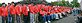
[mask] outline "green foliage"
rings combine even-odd
[[[2,6],[1,2],[0,4],[0,8]]]
[[[58,2],[51,2],[52,5],[63,6],[68,6],[69,4],[69,2],[67,1],[63,2],[65,1],[62,1]]]
[[[80,7],[80,3],[79,5],[78,0],[74,0],[70,3],[74,6],[72,7]]]
[[[61,0],[64,1],[66,0]]]
[[[63,0],[59,2],[51,2],[51,4],[55,6],[55,5],[59,6],[63,6],[74,7],[80,7],[80,3],[79,5],[78,0],[74,0],[70,3],[67,1]]]
[[[52,5],[63,6],[68,6],[69,4],[69,2],[64,0],[63,0],[59,2],[51,2]]]

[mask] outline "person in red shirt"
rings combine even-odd
[[[2,13],[6,20],[4,21],[7,21],[8,12],[8,8],[3,8],[3,13]]]
[[[41,10],[40,13],[41,17],[44,17],[42,19],[44,23],[47,23],[46,16],[46,12]]]
[[[1,22],[0,23],[2,23],[2,7],[0,7],[0,15],[1,21],[0,19]]]
[[[6,5],[5,3],[2,3],[2,7],[1,5],[2,9],[2,23],[6,23],[7,18],[7,14],[9,13],[6,13],[7,11],[6,7],[5,9]]]
[[[41,9],[44,9],[45,5],[42,4],[41,7]]]
[[[50,18],[50,12],[47,12],[47,16],[45,17],[47,17],[47,21],[50,23],[51,23]]]
[[[46,6],[44,10],[45,11],[47,12],[47,16],[46,16],[49,23],[51,23],[50,18],[50,13],[51,7],[50,6]]]
[[[39,11],[40,10],[36,7],[38,6],[35,6],[34,11],[36,15]]]
[[[27,12],[28,13],[27,5],[26,7],[25,3],[22,8],[22,13],[26,16],[28,16]]]
[[[66,11],[67,9],[67,13],[71,13],[71,8],[67,8]]]
[[[45,9],[43,10],[47,12],[48,10],[49,12],[48,7],[48,6],[46,6],[42,9]]]
[[[53,9],[53,7],[48,5],[48,9],[49,11]]]
[[[9,8],[10,12],[11,15],[15,15],[16,13],[15,12],[15,8],[13,4],[11,4]]]
[[[35,9],[35,7],[33,3],[32,2],[30,6],[28,5],[30,13],[30,23],[35,23],[34,18],[35,11],[34,13]]]
[[[51,13],[52,20],[55,19],[59,19],[59,15],[56,13],[60,13],[57,8],[54,8],[52,11],[52,15]]]
[[[35,23],[38,23],[38,16],[39,10],[37,6],[35,4],[34,9],[34,17]]]
[[[14,2],[10,3],[8,3],[7,7],[8,5],[7,9],[8,7],[8,23],[15,23],[13,22],[14,20],[15,12],[12,11],[16,11],[14,9]]]
[[[23,21],[21,17],[22,16],[21,12],[22,14],[22,5],[19,1],[18,3],[15,7],[17,16],[17,20],[18,22],[16,23],[23,23],[20,21]]]
[[[38,11],[39,12],[40,12],[42,5],[40,4],[35,5],[38,7],[36,7]]]
[[[51,20],[55,19],[54,18],[54,10],[51,10],[50,12]]]
[[[6,7],[7,8],[3,8],[3,13],[4,17],[7,17],[8,13],[8,8]]]
[[[34,13],[34,8],[36,8],[32,5],[34,4],[30,4],[29,6],[28,4],[29,10],[31,13]]]
[[[28,23],[27,20],[28,22],[27,18],[28,20],[27,16],[28,18],[28,11],[29,9],[26,4],[23,4],[22,10],[22,14],[24,14],[23,18],[24,16],[24,23]]]
[[[18,4],[15,8],[16,10],[16,14],[20,16],[21,14],[21,10],[22,12],[21,8],[23,7]]]
[[[35,5],[39,8],[43,7],[40,5],[42,4],[40,4]]]

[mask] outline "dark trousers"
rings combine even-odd
[[[2,16],[2,23],[5,23],[5,17]]]
[[[43,18],[40,14],[38,17],[39,22],[41,23],[45,22],[43,20]]]
[[[49,15],[46,17],[48,22],[49,20],[50,22],[50,15]]]
[[[28,23],[28,16],[24,16],[24,23]]]
[[[16,18],[17,22],[17,23],[21,23],[20,18],[21,18],[18,14]]]
[[[7,17],[3,17],[2,15],[2,23],[7,23]]]
[[[11,16],[12,18],[12,23],[17,23],[16,17],[17,16],[12,14]]]

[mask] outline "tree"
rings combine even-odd
[[[80,3],[79,5],[78,0],[74,0],[70,3],[74,6],[72,7],[80,7]]]
[[[2,6],[1,2],[0,4],[0,8]]]

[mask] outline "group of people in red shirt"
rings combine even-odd
[[[30,12],[30,23],[35,23],[38,22],[37,20],[39,19],[38,16],[41,16],[44,23],[47,23],[47,22],[50,23],[52,19],[59,19],[59,17],[62,18],[62,15],[61,15],[62,12],[64,14],[65,12],[70,12],[71,8],[68,7],[64,7],[64,6],[51,6],[51,5],[37,4],[35,5],[32,2],[31,4],[20,4],[19,2],[15,7],[14,3],[11,4],[8,4],[7,6],[2,6],[0,7],[0,16],[5,17],[4,19],[5,22],[7,18],[6,17],[10,17],[8,16],[10,14],[11,15],[11,18],[14,18],[12,20],[14,20],[14,22],[12,22],[11,21],[9,23],[15,23],[17,21],[17,23],[20,23],[24,21],[24,23],[27,23],[28,20],[22,20],[22,19],[24,19],[22,16],[22,15],[24,15],[24,17],[28,17],[28,12]],[[14,17],[17,16],[18,18]],[[38,13],[40,13],[40,15]],[[38,14],[37,16],[36,14]],[[18,18],[20,18],[19,20]],[[22,17],[22,18],[21,18]],[[27,18],[28,19],[28,18]],[[17,19],[17,20],[16,19]],[[21,20],[22,20],[22,21]],[[4,22],[3,23],[4,23]]]

